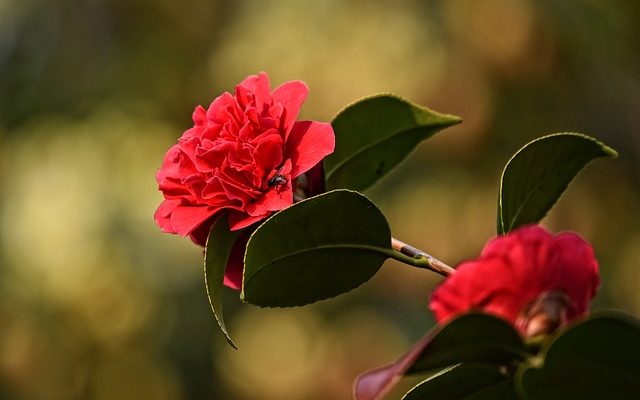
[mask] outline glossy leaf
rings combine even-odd
[[[619,313],[608,313],[594,316],[572,327],[543,347],[543,362],[523,364],[517,374],[517,388],[523,398],[534,400],[539,399],[551,400],[558,399],[568,400],[577,399],[628,399],[637,398],[640,394],[640,321],[629,316]]]
[[[553,206],[572,180],[585,165],[592,160],[599,157],[617,157],[616,151],[590,137],[575,133],[559,133],[537,139],[529,143],[519,150],[509,161],[504,169],[500,183],[498,202],[498,234],[504,234],[522,225],[539,222]]]
[[[354,397],[358,400],[372,400],[379,399],[392,388],[400,377],[407,374],[424,372],[465,362],[501,365],[523,360],[528,356],[524,344],[519,335],[506,321],[490,315],[477,313],[469,313],[456,318],[443,327],[437,327],[432,330],[413,346],[406,354],[393,364],[363,373],[356,380],[354,387]]]
[[[229,256],[240,231],[232,232],[229,229],[226,216],[218,219],[212,227],[208,236],[205,248],[204,266],[205,284],[207,294],[212,311],[221,331],[225,336],[228,342],[232,347],[237,348],[227,331],[223,317],[222,306],[225,270]]]
[[[375,274],[392,251],[390,230],[387,221],[375,205],[363,195],[349,190],[335,190],[297,203],[290,207],[275,214],[258,227],[249,240],[246,253],[242,297],[244,301],[260,306],[269,307],[298,306],[333,297],[351,290],[366,282]]]
[[[470,313],[461,316],[451,321],[438,332],[415,360],[408,373],[414,373],[462,362],[506,363],[515,360],[522,360],[527,356],[525,346],[520,336],[509,323],[497,317],[491,315],[478,313]]]
[[[450,400],[516,400],[517,397],[512,379],[504,376],[496,365],[475,365],[460,364],[447,368],[430,377],[416,386],[404,396],[402,400],[422,400],[427,399]]]
[[[456,116],[441,114],[409,102],[393,95],[383,94],[362,99],[348,106],[337,115],[332,122],[336,138],[335,152],[324,160],[327,188],[347,188],[361,191],[372,185],[402,161],[418,144],[446,127],[460,123],[461,119]]]

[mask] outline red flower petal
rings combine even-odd
[[[192,115],[192,119],[195,125],[203,125],[205,124],[207,119],[207,115],[206,111],[202,106],[198,105],[194,111]]]
[[[290,182],[287,182],[287,184],[272,188],[265,193],[261,198],[247,206],[246,210],[249,215],[263,215],[268,214],[273,211],[278,211],[288,207],[293,203],[293,194]]]
[[[208,206],[190,206],[180,205],[173,210],[171,214],[171,224],[174,232],[182,236],[186,236],[188,235],[201,224],[221,209]]]
[[[281,165],[283,160],[283,141],[280,135],[276,133],[274,133],[260,139],[253,154],[256,165],[266,171],[273,169]]]
[[[246,78],[236,88],[236,96],[238,103],[244,106],[248,105],[247,93],[251,94],[255,101],[256,106],[260,112],[265,104],[271,104],[270,82],[267,74],[262,72],[257,75],[252,75]]]
[[[224,281],[224,285],[236,290],[241,290],[244,266],[244,256],[247,244],[250,237],[251,231],[249,231],[241,234],[236,240],[230,253],[225,272]]]
[[[274,104],[282,104],[284,108],[284,117],[281,127],[288,136],[299,113],[300,109],[308,94],[308,87],[303,81],[291,81],[278,86],[274,91],[272,95]]]
[[[296,177],[310,169],[318,163],[325,157],[333,152],[335,147],[335,136],[332,128],[330,124],[313,121],[302,121],[295,123],[287,139],[286,146],[286,156],[291,160],[292,164],[291,176]]]
[[[252,216],[247,214],[243,212],[233,210],[229,212],[229,222],[230,230],[233,231],[239,230],[247,227],[265,218],[268,214]]]
[[[573,302],[575,314],[569,316],[570,318],[581,315],[587,311],[591,300],[595,295],[600,285],[600,278],[598,272],[598,266],[594,256],[592,247],[579,236],[572,233],[562,233],[556,237],[554,249],[553,253],[555,257],[549,261],[553,268],[554,275],[550,277],[551,282],[546,284],[549,289],[552,285],[566,293]],[[583,273],[586,267],[591,273]],[[591,290],[584,290],[588,288]]]
[[[208,237],[209,233],[214,222],[215,222],[219,216],[215,215],[201,224],[189,234],[190,239],[196,244],[202,247],[206,247],[206,241]]]
[[[180,180],[180,165],[181,151],[180,146],[174,144],[167,152],[163,160],[161,168],[157,171],[156,176],[157,181],[161,184],[165,179],[169,178],[173,178],[176,180]]]
[[[154,215],[154,219],[156,223],[161,229],[164,232],[170,233],[174,233],[175,231],[171,222],[170,216],[174,209],[180,205],[182,201],[179,199],[167,199],[162,202],[156,211]]]
[[[240,118],[242,114],[238,109],[238,106],[235,98],[229,92],[225,92],[213,100],[207,111],[207,117],[210,122],[219,124],[223,124],[227,121]]]

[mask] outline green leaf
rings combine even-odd
[[[258,227],[249,240],[246,250],[242,297],[244,301],[263,307],[279,307],[300,306],[348,292],[370,279],[378,270],[386,258],[392,254],[390,229],[384,216],[372,202],[360,193],[347,190],[335,190],[305,200],[275,214]]]
[[[558,399],[568,400],[575,399],[627,399],[638,398],[640,391],[640,321],[624,314],[608,312],[602,313],[575,325],[546,344],[542,351],[543,359],[521,365],[516,376],[516,386],[523,398],[534,400],[539,399],[551,400]]]
[[[516,400],[517,397],[512,379],[505,377],[495,365],[475,365],[459,364],[443,370],[425,380],[412,389],[404,396],[402,400],[419,400],[428,399],[451,400]]]
[[[237,348],[227,331],[224,320],[222,311],[223,289],[224,276],[227,263],[230,254],[234,243],[239,235],[240,231],[232,232],[229,229],[226,216],[220,218],[215,222],[210,231],[207,240],[205,248],[204,265],[205,285],[211,308],[220,329],[225,336],[228,342],[232,347]]]
[[[522,360],[527,357],[525,345],[520,336],[509,323],[500,318],[491,315],[479,313],[468,313],[453,320],[436,332],[433,337],[421,352],[407,372],[412,373],[421,372],[462,362],[508,363],[514,360]]]
[[[372,185],[402,161],[418,144],[446,127],[460,123],[461,119],[456,116],[441,114],[409,102],[393,95],[381,94],[362,99],[348,106],[337,115],[332,122],[336,140],[335,152],[324,160],[327,189],[346,188],[362,191]]]
[[[522,361],[528,357],[524,344],[518,333],[506,321],[490,315],[477,313],[469,313],[458,317],[442,327],[436,327],[428,333],[404,355],[394,363],[362,374],[357,378],[354,387],[354,398],[358,400],[368,400],[379,399],[384,394],[389,392],[401,376],[408,374],[425,372],[438,368],[446,367],[461,363],[505,365],[510,365],[514,362]]]
[[[504,234],[522,225],[539,222],[553,206],[572,180],[585,165],[592,160],[599,157],[617,157],[617,152],[593,138],[577,133],[558,133],[537,139],[529,143],[519,150],[507,163],[501,177],[498,201],[498,234]]]

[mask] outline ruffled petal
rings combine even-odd
[[[180,166],[181,150],[179,145],[173,145],[167,152],[164,157],[161,167],[156,173],[156,181],[160,184],[167,178],[171,178],[180,179]]]
[[[266,171],[273,169],[281,165],[283,160],[283,142],[281,137],[276,132],[260,139],[253,154],[253,157],[258,167]]]
[[[252,231],[248,231],[241,234],[236,240],[232,248],[227,264],[224,277],[224,285],[236,290],[241,290],[244,266],[244,255],[249,238]]]
[[[580,316],[588,311],[591,298],[595,295],[600,285],[599,268],[591,246],[582,238],[578,235],[573,233],[562,233],[556,237],[553,250],[553,256],[549,261],[549,279],[546,289],[550,291],[559,289],[566,293],[572,301],[569,318]]]
[[[213,123],[222,125],[230,119],[237,119],[241,117],[241,113],[237,109],[237,103],[233,95],[228,92],[225,92],[214,99],[207,109],[207,120]]]
[[[264,104],[271,104],[270,84],[268,75],[264,72],[261,72],[257,75],[253,75],[249,76],[236,87],[236,96],[238,103],[245,106],[251,102],[247,97],[247,95],[252,96],[255,101],[256,106],[259,111],[263,110]]]
[[[206,241],[208,237],[210,230],[214,223],[218,219],[219,215],[215,215],[205,221],[192,231],[189,235],[190,239],[196,244],[202,247],[206,247]]]
[[[284,83],[276,88],[273,93],[272,96],[274,104],[281,104],[284,109],[281,119],[281,127],[286,134],[285,138],[289,134],[298,115],[302,105],[306,99],[309,90],[306,84],[301,81],[297,80]]]
[[[274,211],[278,211],[289,207],[293,202],[293,193],[291,188],[291,184],[289,181],[284,185],[274,187],[267,191],[261,198],[250,204],[246,207],[246,210],[249,215],[264,215]]]
[[[208,206],[191,206],[181,205],[176,207],[171,214],[171,224],[176,233],[182,236],[187,236],[201,224],[221,209]]]
[[[244,212],[240,211],[230,211],[228,216],[229,222],[230,230],[233,231],[239,230],[247,227],[267,217],[268,214],[252,216]]]
[[[196,126],[205,125],[207,120],[207,113],[206,111],[202,106],[198,105],[194,111],[192,115],[192,119],[193,121]]]
[[[290,159],[292,163],[291,177],[296,177],[310,169],[335,150],[335,136],[332,128],[329,123],[325,123],[313,121],[295,122],[286,143],[286,157]]]
[[[154,214],[154,219],[156,223],[161,229],[163,232],[170,233],[177,233],[172,224],[170,217],[172,213],[181,203],[181,199],[165,199],[160,205]]]

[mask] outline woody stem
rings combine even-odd
[[[451,275],[456,271],[452,267],[421,250],[415,248],[397,239],[392,238],[392,248],[396,251],[415,260],[415,262],[408,262],[412,265],[428,269],[446,277]],[[404,262],[404,260],[399,260]]]

